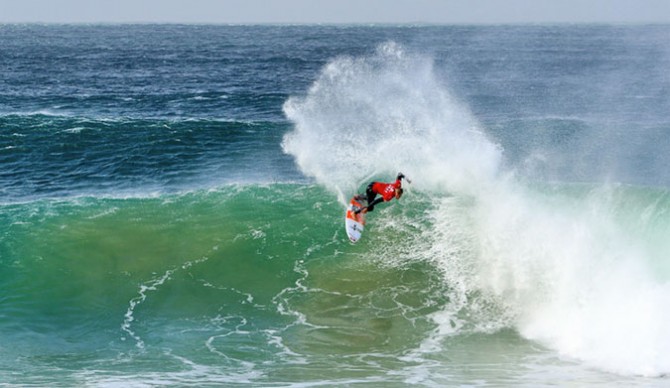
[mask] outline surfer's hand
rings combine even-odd
[[[406,177],[405,176],[402,172],[399,172],[397,176],[397,180],[400,180]]]

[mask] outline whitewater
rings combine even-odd
[[[456,100],[435,76],[431,59],[407,51],[392,42],[381,45],[373,56],[359,58],[343,57],[330,62],[304,98],[292,98],[284,105],[285,113],[297,126],[284,140],[284,150],[294,155],[301,170],[343,198],[372,176],[390,176],[400,168],[415,180],[414,195],[431,198],[423,214],[429,222],[415,230],[417,234],[385,256],[405,256],[404,260],[428,260],[443,272],[445,284],[454,285],[449,296],[451,302],[444,310],[434,313],[437,336],[461,334],[463,330],[477,332],[494,332],[508,327],[517,330],[523,337],[538,342],[563,354],[615,373],[655,376],[664,375],[670,370],[670,334],[664,329],[670,321],[670,273],[658,273],[648,251],[661,249],[644,232],[647,228],[670,227],[668,221],[658,221],[658,212],[666,212],[667,192],[659,193],[634,216],[620,217],[628,195],[626,187],[599,185],[576,190],[580,195],[567,197],[568,188],[532,188],[501,165],[503,150],[483,135],[481,125],[462,103]],[[660,258],[667,257],[670,251],[652,252]],[[395,223],[412,223],[408,218]],[[440,342],[433,336],[427,342]]]
[[[670,369],[670,219],[668,107],[669,28],[662,26],[1,26],[0,65],[6,70],[0,93],[0,283],[0,384],[11,386],[487,386],[667,386]],[[401,200],[379,205],[369,216],[363,240],[351,245],[344,232],[344,211],[348,198],[374,180],[392,180],[400,170],[412,180]]]

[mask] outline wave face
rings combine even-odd
[[[74,200],[46,200],[2,207],[2,273],[0,283],[5,291],[0,331],[3,337],[2,358],[8,361],[0,373],[4,381],[29,383],[58,382],[69,384],[154,384],[158,381],[174,384],[267,383],[302,381],[346,381],[364,369],[363,381],[400,363],[391,355],[418,346],[433,326],[426,316],[446,303],[442,283],[427,263],[383,264],[364,246],[353,248],[344,236],[340,205],[320,187],[294,184],[232,186],[187,194],[122,199],[85,197]],[[370,236],[369,241],[381,245],[387,237]]]
[[[533,385],[547,378],[531,371],[548,369],[578,371],[580,378],[605,379],[597,370],[613,371],[628,384],[651,383],[631,376],[661,376],[667,369],[667,309],[670,268],[666,262],[669,196],[667,191],[627,188],[552,187],[540,189],[507,188],[505,202],[499,199],[500,191],[488,195],[430,194],[430,199],[417,189],[395,206],[379,207],[360,244],[350,245],[342,229],[342,204],[319,185],[290,184],[248,185],[145,198],[82,198],[67,200],[45,200],[2,206],[1,285],[7,291],[2,299],[3,381],[39,384],[54,382],[97,385],[166,383],[177,384],[259,384],[328,381],[334,383],[439,383],[471,381],[461,367],[473,363],[478,376],[494,382],[521,381]],[[484,352],[479,356],[498,367],[489,370],[473,358],[472,352]]]

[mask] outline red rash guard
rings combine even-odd
[[[401,187],[401,180],[397,179],[394,183],[389,183],[377,182],[373,183],[372,188],[373,192],[380,195],[385,202],[391,201],[394,197],[395,199],[396,190]]]

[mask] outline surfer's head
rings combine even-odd
[[[396,199],[400,199],[403,194],[404,190],[400,187],[396,189],[395,193],[395,197]]]

